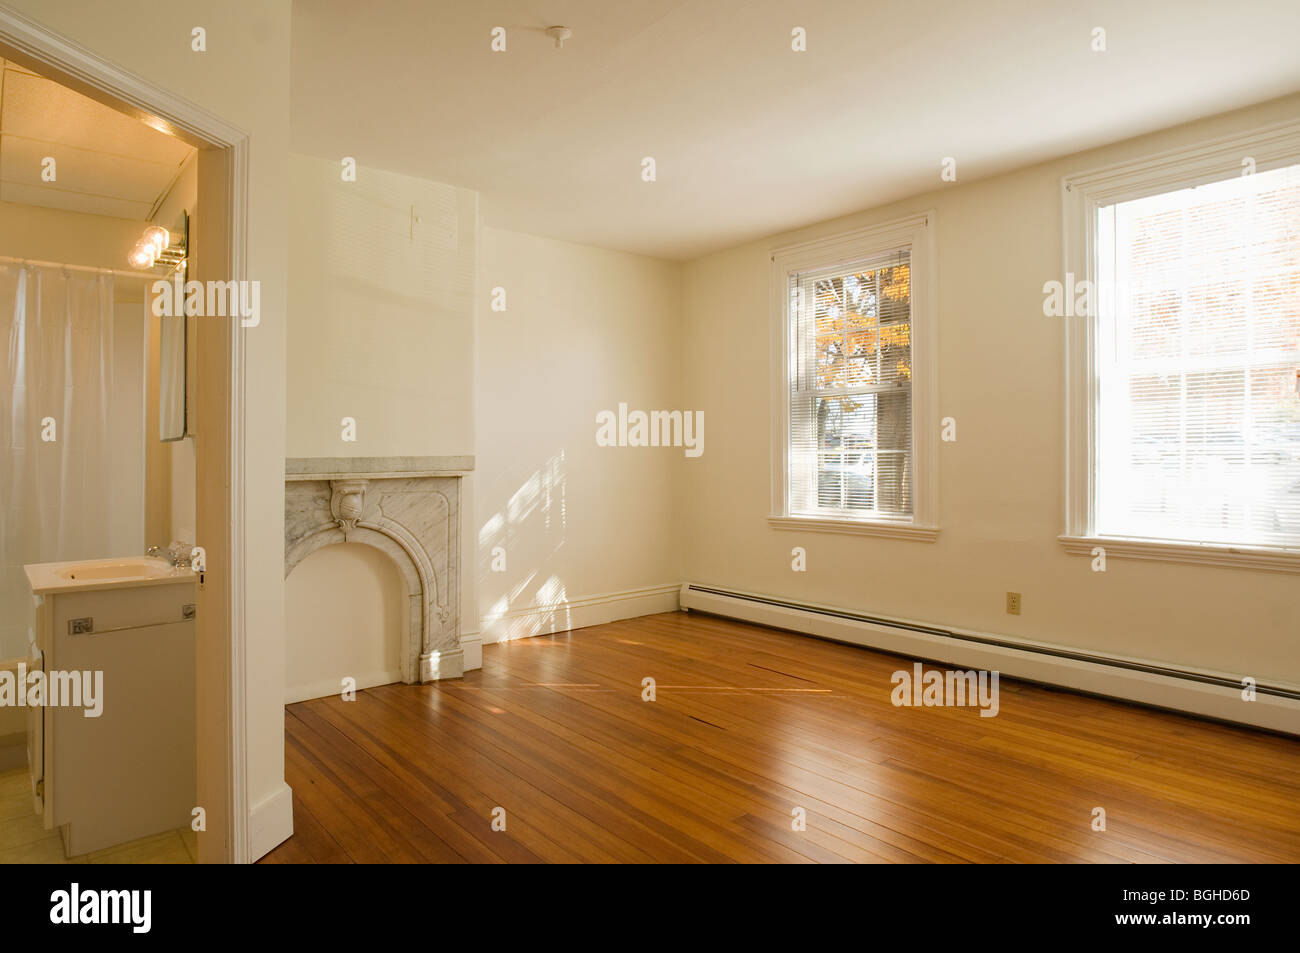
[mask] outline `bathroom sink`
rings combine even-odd
[[[58,571],[58,576],[69,581],[97,581],[159,578],[172,575],[175,570],[168,561],[153,557],[132,557],[116,559],[92,560],[68,565]]]
[[[33,594],[39,596],[70,592],[109,589],[124,589],[195,582],[197,576],[188,565],[173,567],[169,560],[150,556],[121,556],[100,559],[25,565],[24,569]]]

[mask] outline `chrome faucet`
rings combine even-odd
[[[168,550],[173,567],[183,567],[188,568],[190,563],[193,544],[177,540],[173,540],[169,546]]]
[[[166,548],[155,546],[149,546],[146,552],[146,556],[166,560],[173,569],[183,565],[188,565],[192,548],[191,544],[183,543],[179,541],[174,541]]]

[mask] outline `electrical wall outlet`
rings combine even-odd
[[[1021,615],[1021,593],[1008,591],[1006,594],[1006,613],[1014,615]]]

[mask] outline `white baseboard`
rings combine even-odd
[[[254,862],[293,835],[292,790],[287,784],[283,784],[273,794],[260,801],[250,809],[249,825],[250,862]]]
[[[513,608],[496,616],[483,618],[480,636],[481,645],[576,629],[641,616],[677,610],[681,583],[662,585],[632,589],[567,600],[551,605]]]
[[[287,687],[285,704],[292,704],[297,702],[341,694],[343,690],[341,678],[327,679]],[[400,672],[395,671],[377,671],[350,676],[356,679],[356,689],[360,690],[403,681]]]
[[[464,672],[482,668],[482,639],[479,631],[469,633],[462,633],[460,641],[463,654]]]
[[[922,659],[974,669],[998,670],[1002,675],[1292,734],[1300,734],[1300,698],[1256,692],[1254,701],[1243,700],[1241,675],[1182,667],[1181,672],[1167,674],[1148,670],[1171,666],[1136,658],[1103,659],[1086,650],[993,634],[931,626],[904,619],[866,621],[850,610],[820,605],[803,605],[757,594],[684,584],[679,598],[682,607]],[[1273,683],[1272,688],[1300,696],[1300,686]],[[1201,681],[1197,678],[1213,679],[1224,684]],[[1268,680],[1255,676],[1264,685]]]

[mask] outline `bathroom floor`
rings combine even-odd
[[[40,819],[32,810],[32,800],[27,769],[23,767],[0,772],[0,864],[22,863],[165,864],[194,864],[196,853],[196,835],[190,830],[169,831],[70,859],[64,857],[61,838],[58,830],[45,830]]]

